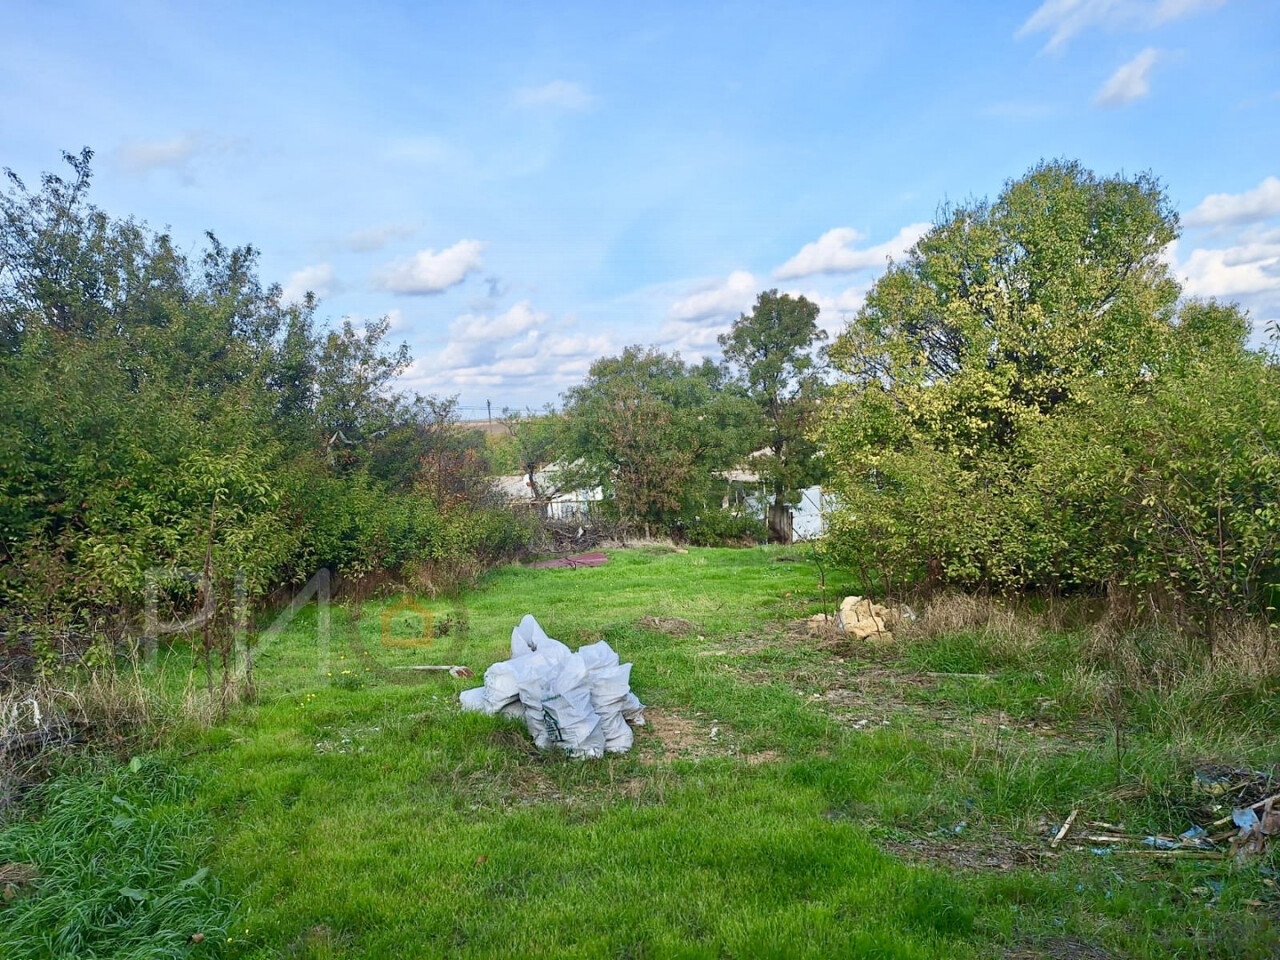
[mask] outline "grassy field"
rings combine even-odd
[[[889,650],[823,641],[792,624],[821,608],[817,570],[800,551],[649,548],[614,552],[604,568],[570,570],[498,569],[459,601],[421,601],[457,626],[428,650],[391,650],[379,642],[384,601],[334,610],[327,661],[318,653],[316,609],[308,608],[259,655],[259,700],[209,729],[179,734],[172,746],[135,764],[137,778],[161,769],[181,780],[187,819],[203,825],[203,844],[186,843],[151,892],[144,877],[127,881],[135,894],[157,897],[207,865],[219,885],[181,923],[210,925],[202,943],[187,944],[187,928],[169,929],[169,956],[362,957],[1275,957],[1280,946],[1274,855],[1260,864],[1095,852],[1074,839],[1051,851],[1048,839],[1068,813],[1146,833],[1181,833],[1207,802],[1193,787],[1192,764],[1209,760],[1261,765],[1278,761],[1276,691],[1176,693],[1107,690],[1105,674],[1080,666],[1078,635],[1048,633],[1021,643],[965,631]],[[508,650],[510,629],[527,612],[571,647],[603,638],[635,665],[631,679],[652,720],[629,755],[585,763],[536,752],[519,724],[459,712],[456,695]],[[391,668],[423,662],[466,663],[478,673],[471,682]],[[681,617],[694,627],[675,635],[639,625],[641,617]],[[855,591],[852,582],[831,582],[829,597]]]

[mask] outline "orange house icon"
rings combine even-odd
[[[388,606],[381,612],[380,627],[380,638],[383,647],[397,649],[416,649],[432,647],[434,638],[433,612],[409,598],[405,598],[396,603]],[[416,636],[398,636],[393,633],[393,623],[399,618],[401,628],[411,632],[405,621],[411,622],[415,617],[421,620],[421,633]]]

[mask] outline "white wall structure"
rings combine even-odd
[[[584,519],[590,516],[591,505],[603,500],[603,491],[601,487],[579,490],[558,490],[554,476],[547,472],[536,474],[537,489],[543,493],[542,499],[535,501],[533,489],[529,475],[509,475],[494,477],[494,484],[499,493],[512,503],[533,504],[538,503],[544,508],[543,513],[547,519],[561,520]]]
[[[821,486],[815,485],[802,491],[801,501],[793,508],[793,527],[795,540],[813,540],[825,533],[825,515],[830,506],[830,497],[825,494]]]

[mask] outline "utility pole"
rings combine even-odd
[[[491,400],[486,400],[486,404],[488,413],[488,421],[491,426],[492,423],[492,409]]]

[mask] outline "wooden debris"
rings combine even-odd
[[[453,677],[460,679],[466,679],[474,676],[473,672],[469,667],[458,665],[410,665],[406,666],[395,666],[390,669],[431,672],[447,672]]]
[[[1079,812],[1079,808],[1075,808],[1071,812],[1067,819],[1062,825],[1050,844],[1051,848],[1057,848],[1061,841],[1066,837],[1072,826]]]
[[[1238,808],[1239,809],[1256,809],[1275,802],[1280,799],[1280,794],[1275,794],[1247,806]],[[1210,826],[1217,827],[1232,823],[1234,814],[1215,820]]]
[[[998,678],[998,675],[987,673],[967,673],[945,672],[926,672],[925,675],[931,678],[938,678],[945,679],[949,678],[968,679],[985,679],[990,680]]]

